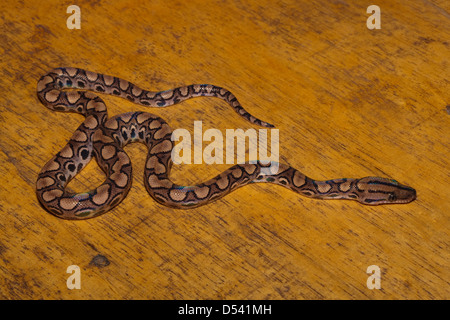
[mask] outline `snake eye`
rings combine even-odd
[[[390,201],[395,201],[397,200],[397,196],[393,193],[390,193],[388,199]]]

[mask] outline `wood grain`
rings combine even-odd
[[[0,299],[450,299],[449,274],[449,155],[450,117],[445,108],[449,105],[450,8],[447,1],[376,1],[381,10],[381,30],[370,30],[366,28],[367,6],[359,1],[134,1],[75,1],[81,9],[81,30],[69,30],[66,26],[67,4],[60,1],[5,1],[1,2],[0,153]],[[394,178],[417,189],[418,199],[409,205],[369,207],[350,201],[320,201],[308,199],[273,185],[249,185],[210,205],[186,211],[165,208],[152,200],[145,190],[142,180],[146,146],[136,144],[126,147],[134,167],[134,183],[128,197],[117,208],[103,216],[83,222],[63,221],[47,213],[38,203],[34,191],[37,173],[49,158],[60,150],[84,118],[50,111],[40,104],[35,94],[37,79],[52,67],[73,66],[121,77],[154,91],[194,83],[211,83],[230,89],[250,112],[280,129],[280,158],[315,179],[376,175]],[[219,99],[195,99],[166,109],[148,110],[166,119],[173,128],[186,128],[192,133],[194,120],[202,120],[204,129],[252,128]],[[176,182],[187,184],[203,181],[225,169],[228,165],[175,165],[172,176]],[[100,184],[104,176],[93,162],[70,184],[73,189],[83,192]],[[145,109],[129,102],[103,95],[111,115]],[[368,290],[366,268],[377,264],[381,270],[381,290]],[[81,289],[68,290],[66,268],[72,264],[81,268]]]

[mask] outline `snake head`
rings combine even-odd
[[[395,180],[377,177],[368,177],[357,180],[356,185],[357,190],[360,196],[359,195],[358,201],[364,204],[370,205],[389,204],[393,204],[397,203],[401,204],[408,203],[416,199],[416,190],[410,187],[399,183]]]

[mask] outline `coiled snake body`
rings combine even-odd
[[[246,184],[257,182],[268,182],[284,186],[307,197],[322,199],[351,199],[370,205],[397,203],[406,203],[415,199],[415,190],[390,179],[375,177],[369,177],[358,179],[337,179],[325,181],[318,181],[307,177],[297,170],[285,164],[279,164],[279,170],[274,174],[263,168],[268,167],[260,162],[235,165],[212,179],[194,186],[182,186],[174,184],[170,179],[171,159],[171,152],[174,145],[171,139],[172,130],[164,120],[157,116],[143,112],[135,112],[118,115],[108,119],[106,107],[103,101],[91,91],[122,97],[141,105],[156,107],[163,107],[175,104],[188,99],[201,96],[211,96],[223,99],[240,115],[252,123],[266,127],[273,127],[268,123],[257,119],[244,110],[232,93],[225,89],[212,85],[193,85],[160,92],[149,92],[123,79],[74,68],[56,68],[39,79],[37,87],[38,97],[44,105],[52,110],[81,113],[86,119],[77,129],[65,147],[52,158],[41,170],[36,183],[37,196],[43,207],[56,216],[66,219],[85,219],[94,217],[107,212],[123,200],[131,186],[132,170],[130,159],[122,148],[130,142],[144,142],[149,150],[145,166],[144,176],[145,186],[150,195],[159,203],[176,208],[188,208],[197,207],[211,202]],[[82,170],[94,156],[106,175],[106,181],[95,189],[85,193],[73,194],[65,190],[66,185],[76,174]],[[68,88],[81,90],[63,90]]]

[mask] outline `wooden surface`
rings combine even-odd
[[[69,30],[66,26],[68,3],[59,1],[6,1],[0,5],[1,106],[0,197],[0,299],[446,299],[450,298],[449,275],[449,155],[450,117],[445,108],[449,105],[450,9],[447,1],[376,1],[381,10],[381,30],[367,29],[367,5],[359,1],[116,1],[75,1],[81,9],[81,30]],[[412,204],[370,207],[351,201],[321,201],[304,198],[284,188],[267,184],[244,187],[212,204],[185,212],[160,206],[147,194],[142,179],[146,148],[138,143],[126,147],[134,167],[134,184],[127,198],[114,210],[98,218],[82,222],[60,220],[44,211],[35,197],[35,179],[42,165],[61,149],[84,118],[78,115],[52,112],[39,103],[35,91],[38,78],[54,67],[72,66],[118,76],[152,90],[162,90],[193,83],[212,83],[230,89],[250,112],[280,129],[280,159],[316,179],[377,175],[394,178],[417,189],[418,198]],[[146,110],[165,118],[173,128],[193,129],[193,121],[202,120],[204,129],[253,128],[220,100],[203,97],[168,108]],[[200,182],[226,169],[229,165],[175,165],[172,176],[176,182],[186,184]],[[75,191],[86,191],[101,184],[103,177],[94,160],[70,185]],[[111,115],[146,109],[117,98],[102,95]],[[81,289],[68,290],[66,268],[75,264],[81,269]],[[381,269],[381,289],[368,290],[366,269],[373,264]]]

